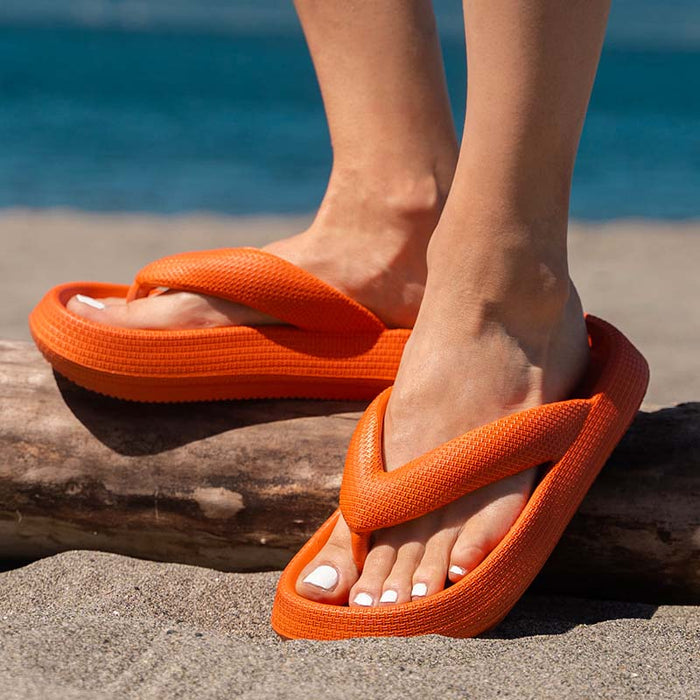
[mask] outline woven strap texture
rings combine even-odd
[[[577,436],[591,408],[590,400],[578,399],[548,404],[514,414],[467,432],[393,471],[385,472],[382,451],[382,423],[391,389],[387,389],[374,400],[358,424],[350,444],[340,493],[340,508],[349,527],[356,533],[365,533],[393,526],[419,517],[484,486],[535,466],[558,460]]]
[[[293,264],[270,253],[255,248],[235,248],[183,253],[156,260],[143,268],[137,275],[127,297],[127,301],[146,296],[154,289],[161,287],[205,294],[221,298],[250,307],[303,330],[333,333],[379,333],[386,329],[382,321],[366,308],[316,277]]]

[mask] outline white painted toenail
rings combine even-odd
[[[426,584],[421,582],[414,585],[411,592],[411,597],[422,597],[426,596],[428,588]]]
[[[338,573],[335,568],[327,565],[321,565],[315,569],[303,579],[303,583],[312,585],[328,591],[332,590],[337,585],[339,577]]]
[[[93,308],[101,310],[106,309],[105,304],[100,301],[88,296],[80,294],[76,294],[76,299],[80,302],[85,304]]]
[[[457,576],[463,576],[467,573],[465,569],[456,565],[451,565],[448,572]]]
[[[380,598],[380,603],[394,603],[398,600],[398,595],[397,591],[389,589],[383,592]]]
[[[368,593],[362,592],[356,595],[353,601],[354,604],[365,607],[368,607],[372,605],[373,601],[372,597]]]

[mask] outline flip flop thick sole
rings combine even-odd
[[[381,451],[382,418],[389,392],[379,395],[361,419],[350,446],[341,493],[341,510],[336,511],[292,560],[280,578],[272,615],[272,627],[286,638],[337,639],[366,636],[407,636],[438,634],[455,637],[473,637],[491,628],[505,617],[541,569],[607,458],[630,425],[647,389],[648,369],[645,360],[621,333],[603,321],[589,316],[587,320],[592,358],[587,376],[576,398],[520,412],[467,433],[391,473],[384,472]],[[522,513],[501,542],[480,565],[455,584],[430,597],[400,605],[364,608],[315,603],[296,594],[295,585],[300,573],[326,543],[341,511],[353,532],[355,556],[361,569],[371,531],[418,517],[491,482],[530,467],[544,464],[548,465]]]
[[[399,329],[350,333],[303,330],[288,325],[240,326],[178,331],[124,329],[88,321],[66,310],[66,302],[77,293],[97,298],[127,297],[128,286],[84,282],[65,284],[51,289],[30,315],[30,329],[38,347],[57,372],[79,385],[96,392],[123,399],[148,402],[169,402],[263,398],[299,398],[369,400],[393,382],[410,329]]]
[[[59,373],[85,388],[117,398],[151,402],[167,402],[262,398],[371,399],[393,382],[410,329],[390,329],[370,310],[308,272],[264,250],[239,248],[183,253],[154,261],[140,271],[132,287],[84,282],[64,284],[49,291],[29,317],[31,331],[40,350]],[[65,304],[77,293],[96,298],[118,297],[130,301],[164,288],[209,295],[250,307],[280,320],[278,325],[240,326],[175,331],[126,329],[90,321],[68,311]]]

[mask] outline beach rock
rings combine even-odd
[[[73,549],[103,550],[148,559],[200,565],[227,571],[248,571],[280,568],[336,506],[345,449],[363,405],[352,402],[261,401],[166,405],[136,404],[114,400],[82,390],[54,373],[30,343],[0,341],[0,559],[26,561]],[[690,403],[641,413],[603,471],[535,584],[551,592],[642,601],[698,603],[700,592],[700,403]]]

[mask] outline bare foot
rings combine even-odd
[[[417,315],[424,289],[426,274],[426,249],[443,204],[444,194],[431,177],[415,182],[405,183],[390,193],[383,190],[364,191],[352,177],[347,183],[336,175],[313,224],[303,233],[268,245],[264,249],[305,269],[370,309],[390,327],[412,327]],[[149,329],[180,329],[277,323],[275,319],[252,309],[223,300],[193,293],[172,291],[158,296],[139,299],[127,304],[121,299],[102,299],[98,305],[89,299],[73,297],[66,306],[70,311],[93,321],[123,327]]]
[[[406,349],[387,409],[384,434],[385,461],[388,471],[469,430],[513,412],[568,397],[581,376],[588,361],[587,337],[579,298],[566,273],[527,260],[529,250],[510,250],[511,261],[489,251],[459,251],[441,242],[437,231],[431,243],[428,283],[418,319]],[[512,526],[529,498],[535,476],[534,468],[481,489],[419,519],[375,533],[361,576],[352,559],[348,526],[341,517],[325,547],[303,571],[297,582],[297,593],[315,601],[358,606],[394,605],[441,591],[449,581],[456,582],[480,564]]]

